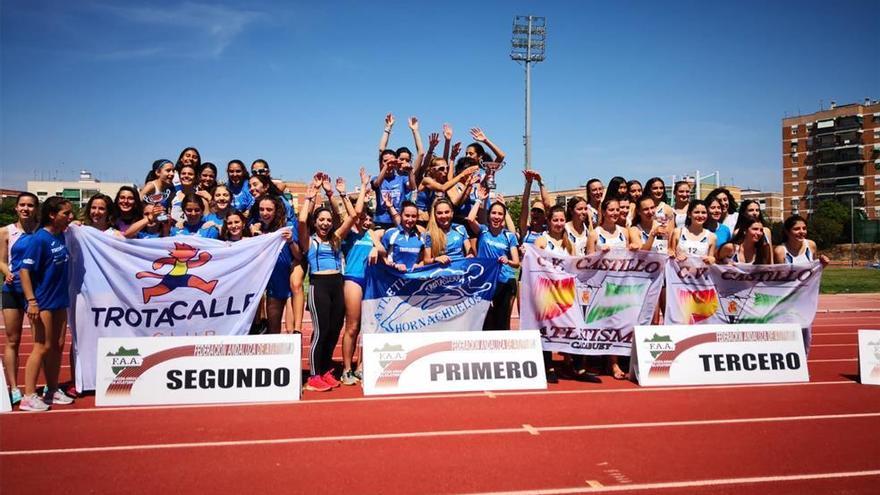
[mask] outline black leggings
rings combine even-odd
[[[483,326],[483,330],[510,330],[510,318],[512,307],[512,303],[517,291],[517,281],[512,278],[505,282],[496,284],[496,289],[493,297],[492,304],[486,315]]]
[[[312,316],[313,329],[309,356],[310,360],[310,374],[315,375],[321,375],[333,369],[332,355],[342,329],[345,313],[345,309],[343,289],[344,283],[343,276],[337,272],[333,274],[312,274],[309,279],[310,287],[308,299],[309,309]]]

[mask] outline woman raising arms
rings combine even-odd
[[[540,173],[534,170],[523,170],[525,180],[523,193],[521,201],[522,208],[530,203],[531,187],[533,181],[538,181],[541,199],[537,199],[532,203],[528,213],[524,213],[520,215],[519,224],[519,237],[522,245],[533,244],[538,237],[547,229],[547,222],[546,209],[551,204],[549,200],[549,195],[542,181]]]
[[[467,231],[464,226],[453,222],[453,205],[447,198],[438,198],[433,202],[427,231],[424,237],[425,247],[422,261],[427,265],[432,263],[449,264],[452,260],[462,259],[466,256],[472,256],[472,252],[469,244]]]
[[[310,284],[308,300],[310,311],[313,316],[313,329],[310,351],[310,374],[305,389],[315,391],[327,391],[341,384],[333,374],[332,354],[341,331],[345,316],[344,280],[342,274],[343,265],[342,240],[347,235],[355,221],[356,215],[350,215],[337,227],[332,210],[323,206],[317,208],[310,214],[318,189],[313,182],[307,190],[304,204],[299,217],[299,245],[301,251],[308,261]],[[362,211],[366,188],[362,188],[355,209],[357,215]]]

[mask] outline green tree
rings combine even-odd
[[[15,211],[15,198],[5,198],[0,205],[0,226],[4,226],[15,222],[17,217]]]
[[[518,226],[520,217],[522,210],[521,197],[517,196],[507,202],[508,211],[515,225]]]
[[[810,218],[808,228],[810,237],[816,242],[818,247],[824,249],[832,246],[844,240],[842,237],[847,230],[850,222],[850,213],[848,208],[839,202],[832,200],[827,200],[820,203]]]

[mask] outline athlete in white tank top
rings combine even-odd
[[[18,227],[16,223],[12,223],[5,227],[7,231],[8,235],[8,245],[7,260],[12,260],[12,248],[15,243],[22,235],[24,231]]]
[[[570,222],[566,222],[565,228],[570,240],[574,246],[575,250],[575,255],[580,256],[586,254],[587,242],[589,237],[589,233],[586,223],[583,227],[583,233],[579,235]]]

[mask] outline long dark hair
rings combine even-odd
[[[251,209],[249,218],[250,218],[257,222],[262,222],[259,212],[259,204],[265,201],[269,201],[273,203],[275,207],[275,210],[272,222],[266,225],[266,232],[273,232],[286,226],[287,220],[286,209],[283,203],[279,197],[275,196],[266,195],[255,201]]]
[[[143,203],[140,197],[140,194],[138,190],[131,186],[126,185],[121,187],[120,187],[115,196],[113,203],[117,211],[118,218],[126,221],[134,219],[140,219],[143,215]],[[132,194],[134,199],[132,208],[130,214],[123,214],[122,210],[119,207],[120,194],[125,191]]]
[[[280,197],[284,195],[282,192],[272,180],[269,175],[253,175],[248,179],[248,183],[252,179],[256,179],[265,187],[267,195]]]
[[[707,223],[709,218],[708,211],[708,206],[706,202],[700,199],[696,199],[689,202],[685,220],[685,226],[688,227],[691,225],[691,215],[694,209],[698,206],[702,205],[706,209],[707,215]],[[704,222],[703,228],[707,228],[706,226],[706,222]]]
[[[249,171],[242,161],[237,159],[232,159],[234,160],[229,161],[227,165],[227,184],[233,183],[229,177],[229,169],[234,165],[240,166],[243,172],[242,183],[245,187],[250,177]]]
[[[727,188],[719,187],[714,189],[707,195],[706,199],[707,201],[718,196],[718,194],[722,193],[726,195],[728,199],[728,206],[726,214],[728,215],[737,212],[738,207],[736,202],[733,196]]]
[[[341,246],[342,240],[336,236],[336,229],[339,224],[339,219],[335,212],[332,209],[325,206],[320,206],[311,213],[308,226],[310,234],[315,234],[317,230],[315,224],[319,215],[324,212],[328,212],[331,216],[332,224],[329,234],[329,241],[334,251],[339,251]]]
[[[712,218],[711,214],[708,214],[707,219],[703,227],[714,233],[717,229],[719,225],[718,221]],[[720,200],[716,197],[709,198],[707,197],[704,201],[707,209],[707,213],[709,212],[709,208],[713,202],[717,202],[721,207]]]
[[[92,196],[88,201],[81,213],[81,219],[84,225],[93,226],[90,214],[91,208],[94,202],[100,200],[105,202],[107,211],[107,223],[111,228],[115,223],[117,217],[116,212],[116,206],[113,200],[107,195],[99,193]]]
[[[748,199],[740,203],[739,209],[738,218],[742,218],[743,216],[747,216],[747,212],[748,206],[755,203],[758,207],[758,215],[757,219],[760,220],[766,227],[767,223],[766,220],[760,207],[760,203],[754,200]]]
[[[606,197],[610,195],[611,196],[620,199],[619,189],[621,184],[627,184],[626,179],[620,176],[615,176],[610,180],[606,189]]]
[[[747,219],[744,226],[736,232],[730,242],[735,245],[742,245],[749,229],[753,223],[761,223],[764,227],[764,223],[758,219]],[[769,260],[768,260],[764,249],[767,245],[767,241],[766,236],[762,235],[756,243],[755,246],[755,264],[767,264]],[[741,223],[739,218],[736,225],[739,227]]]
[[[187,147],[182,150],[175,164],[175,169],[179,172],[182,165],[181,161],[184,154],[188,151],[192,151],[196,153],[197,158],[196,162],[192,164],[197,172],[201,166],[201,156],[199,151],[194,147]]]
[[[145,179],[145,184],[158,178],[157,173],[158,170],[167,163],[173,163],[169,160],[165,159],[160,159],[154,161],[151,166],[151,170],[148,173]]]
[[[589,201],[581,196],[574,196],[567,201],[566,208],[566,218],[568,221],[572,221],[574,217],[575,209],[578,203],[583,202],[589,205]],[[588,220],[583,223],[588,224]]]
[[[786,219],[783,224],[782,235],[782,239],[783,243],[788,242],[788,233],[798,222],[802,222],[807,226],[807,220],[797,214],[793,214]]]
[[[230,216],[238,216],[241,220],[243,224],[242,233],[242,237],[251,237],[250,229],[248,228],[248,224],[247,219],[243,213],[237,210],[232,210],[227,214],[226,219],[222,225],[220,231],[220,239],[227,241],[229,240],[229,232],[227,226],[228,220]]]
[[[668,196],[665,187],[665,182],[659,177],[651,177],[646,183],[642,191],[647,193],[653,195],[651,191],[652,187],[654,183],[659,182],[664,185],[663,195],[661,196],[660,201],[666,204],[669,204]]]
[[[52,223],[50,215],[54,214],[57,215],[65,205],[70,205],[71,201],[59,196],[52,196],[45,201],[40,209],[40,227],[44,227]]]

